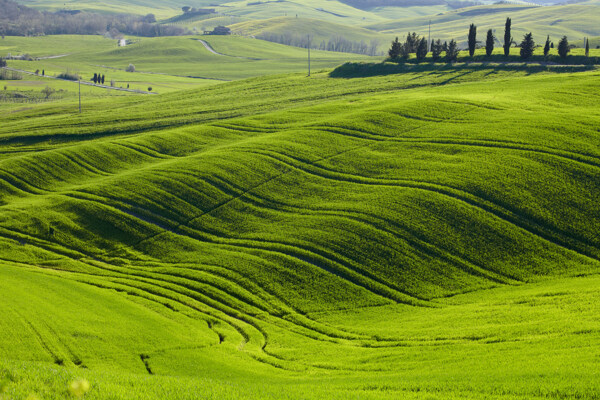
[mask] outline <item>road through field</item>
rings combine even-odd
[[[226,56],[227,55],[218,52],[213,49],[206,41],[199,39],[197,39],[208,51],[216,55],[222,56]]]

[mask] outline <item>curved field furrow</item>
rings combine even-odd
[[[489,270],[457,254],[452,254],[446,250],[419,237],[416,232],[409,230],[407,226],[401,224],[397,221],[393,221],[382,216],[356,210],[348,210],[329,208],[298,207],[290,204],[286,204],[252,194],[245,197],[244,201],[256,206],[266,208],[275,211],[285,211],[296,215],[327,216],[352,220],[390,234],[406,242],[417,251],[423,254],[433,255],[452,265],[464,270],[471,275],[483,277],[493,282],[508,284],[522,281],[518,278],[500,271]]]
[[[550,230],[523,215],[519,215],[516,210],[508,210],[497,204],[460,189],[436,183],[403,180],[381,179],[349,174],[319,166],[314,162],[310,162],[287,155],[261,150],[263,151],[249,151],[247,152],[270,156],[288,166],[303,172],[320,178],[363,185],[386,186],[391,186],[423,190],[450,197],[493,214],[499,218],[547,241],[571,251],[596,260],[600,257],[597,253],[598,249],[593,252],[593,244],[584,242],[584,238],[572,237],[564,232]]]
[[[467,140],[455,138],[441,138],[437,139],[409,137],[405,138],[381,135],[371,132],[357,130],[346,127],[316,125],[310,128],[318,131],[323,131],[350,137],[381,142],[405,143],[410,144],[416,143],[421,144],[433,144],[459,146],[467,146],[489,148],[494,148],[535,153],[552,156],[562,159],[600,168],[600,157],[592,154],[585,154],[547,147],[536,146],[512,141],[501,141],[493,139],[473,139]],[[350,132],[356,132],[352,135]]]

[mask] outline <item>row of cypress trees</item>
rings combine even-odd
[[[456,42],[453,38],[450,43],[446,42],[442,44],[441,40],[432,40],[430,49],[428,49],[428,42],[426,38],[421,38],[415,33],[409,33],[404,43],[401,43],[397,37],[393,42],[388,54],[391,59],[408,58],[409,54],[414,53],[418,61],[424,59],[430,50],[434,61],[441,59],[441,53],[445,52],[445,59],[450,62],[457,60],[459,50]],[[524,35],[523,39],[519,45],[521,59],[529,59],[533,54],[535,46],[535,42],[531,32]],[[510,53],[510,49],[515,42],[511,32],[512,26],[511,18],[507,18],[504,31],[504,39],[503,46],[504,54],[507,58]],[[478,43],[477,38],[477,25],[471,24],[469,28],[468,39],[468,49],[470,57],[473,57]],[[485,50],[487,58],[492,55],[495,45],[496,39],[492,29],[488,29],[485,44]],[[570,50],[570,46],[567,37],[563,35],[558,44],[558,52],[561,58],[566,58]],[[545,43],[544,50],[544,56],[548,56],[551,48],[554,48],[554,43],[550,41],[550,37],[548,36]],[[586,57],[589,57],[589,40],[586,40]]]
[[[105,80],[105,76],[101,74],[94,73],[92,80],[95,84],[104,84]]]
[[[532,56],[535,47],[535,43],[531,32],[524,35],[523,39],[519,45],[520,49],[520,55],[522,59],[527,59]],[[512,24],[511,18],[507,18],[505,25],[503,49],[505,57],[509,57],[511,45],[516,44],[511,32]],[[472,23],[469,28],[468,41],[469,56],[473,57],[477,42],[476,36],[477,34],[477,27]],[[493,51],[496,38],[493,33],[492,29],[488,29],[485,45],[486,56],[490,57]],[[559,42],[558,49],[558,53],[562,58],[566,58],[570,50],[570,48],[567,37],[563,36]],[[550,49],[555,47],[548,35],[544,48],[544,56],[548,56]],[[586,43],[586,56],[589,56],[589,39]]]

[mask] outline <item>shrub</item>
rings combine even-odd
[[[563,36],[559,42],[558,47],[558,52],[561,58],[566,58],[569,52],[570,52],[570,48],[567,37]]]
[[[135,72],[135,66],[133,64],[129,64],[127,68],[126,67],[126,72]]]
[[[533,54],[535,43],[532,37],[532,33],[527,33],[524,37],[520,45],[520,55],[522,59],[526,59],[530,58]]]
[[[57,91],[56,90],[48,86],[47,86],[40,92],[43,94],[44,94],[46,99],[47,99],[53,94]]]
[[[78,74],[70,72],[71,71],[65,71],[67,72],[60,73],[57,77],[57,78],[67,80],[75,81],[79,80],[79,78]]]

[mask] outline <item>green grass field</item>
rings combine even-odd
[[[60,35],[39,37],[7,37],[0,42],[0,55],[11,55],[28,54],[34,58],[58,56],[64,57],[26,61],[9,61],[10,67],[32,72],[39,70],[49,76],[56,76],[66,71],[77,73],[85,80],[90,81],[94,73],[105,75],[107,85],[114,80],[114,86],[145,91],[150,87],[156,93],[165,93],[214,85],[227,81],[265,75],[304,71],[308,70],[306,50],[239,36],[223,37],[206,36],[158,38],[131,38],[134,44],[117,48],[116,41],[97,36]],[[18,90],[25,93],[31,90],[38,91],[48,86],[65,92],[63,97],[75,99],[78,91],[77,84],[24,75],[23,80],[11,81],[0,81],[0,89],[7,85],[8,90]],[[371,57],[322,51],[313,51],[310,56],[313,70],[335,67],[348,60],[369,61]],[[97,96],[125,96],[124,92],[88,87],[83,87],[83,93],[85,102]],[[197,39],[202,39],[209,43],[213,49],[223,55],[211,54]],[[135,74],[124,70],[132,63],[136,68]]]
[[[65,399],[69,383],[84,377],[90,384],[89,399],[548,399],[597,399],[600,334],[598,291],[600,265],[599,108],[600,73],[463,65],[437,66],[360,78],[334,78],[328,73],[261,76],[153,96],[130,95],[89,99],[84,113],[78,115],[70,98],[0,113],[0,362],[0,395],[4,399]],[[208,39],[216,51],[248,57],[277,49],[251,39],[244,53],[228,38]],[[145,63],[144,41],[128,48],[100,52],[106,59],[122,50],[142,68],[158,68],[161,62]],[[181,48],[184,55],[197,43],[185,38]]]

